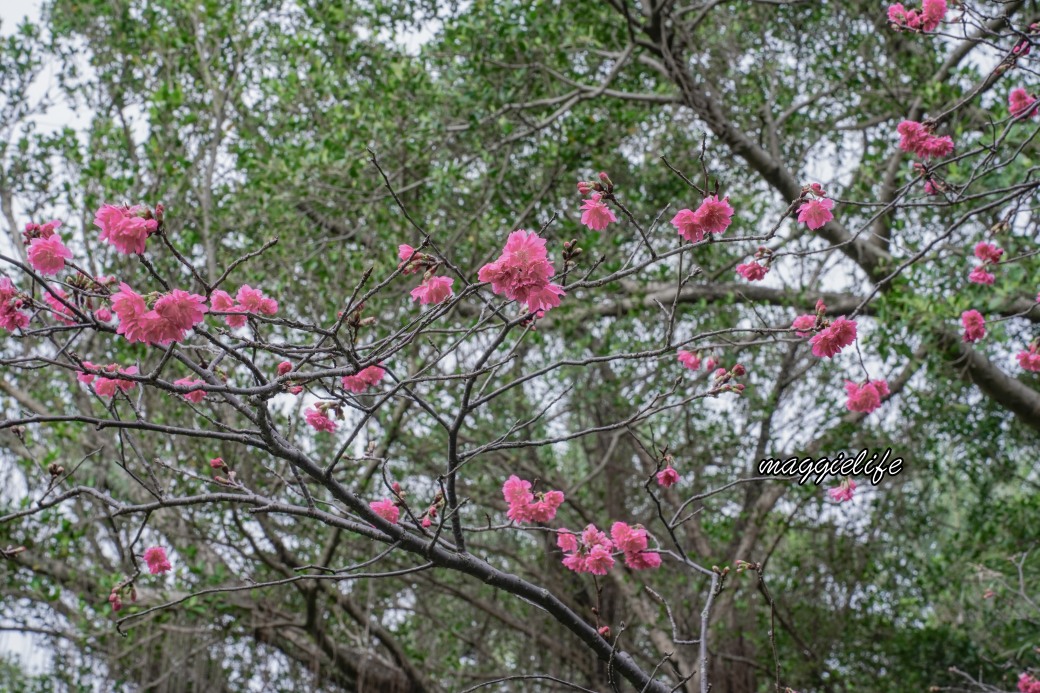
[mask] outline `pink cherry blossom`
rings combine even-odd
[[[605,203],[601,202],[601,195],[597,194],[593,194],[589,199],[584,200],[581,208],[583,211],[581,218],[581,223],[594,231],[601,231],[605,230],[608,224],[616,222],[617,218],[614,212]]]
[[[402,268],[402,274],[420,273],[423,269],[424,265],[422,253],[418,249],[406,244],[400,244],[398,247],[398,257],[400,260],[398,267]]]
[[[700,358],[694,353],[684,350],[678,350],[678,359],[685,368],[695,371],[700,368],[701,362]]]
[[[681,479],[677,471],[669,465],[657,473],[656,478],[659,485],[667,488],[677,483]]]
[[[209,310],[205,303],[207,299],[203,296],[189,293],[179,289],[174,289],[173,291],[159,298],[155,303],[154,310],[164,320],[180,330],[186,331],[203,321],[205,313]]]
[[[954,145],[951,137],[947,136],[938,137],[934,135],[921,123],[914,121],[902,121],[897,127],[897,131],[900,135],[899,147],[903,150],[914,154],[925,159],[946,156],[953,151]]]
[[[661,557],[656,551],[640,551],[631,553],[627,552],[623,555],[626,566],[633,570],[645,570],[658,568],[661,564]]]
[[[532,484],[515,476],[511,475],[503,485],[503,495],[509,506],[507,516],[512,520],[518,522],[548,522],[554,518],[559,507],[564,501],[564,493],[555,490],[536,494],[530,491]]]
[[[239,328],[245,325],[246,321],[246,312],[249,312],[242,306],[238,305],[228,292],[222,289],[216,289],[209,295],[209,301],[210,309],[222,313],[237,313],[230,315],[224,315],[224,324],[231,328]]]
[[[995,245],[985,242],[978,242],[974,248],[974,253],[975,257],[987,264],[994,264],[999,263],[1004,251]]]
[[[101,230],[100,238],[114,246],[122,254],[143,254],[145,249],[145,243],[149,235],[157,230],[158,222],[154,219],[145,219],[140,215],[146,211],[143,206],[127,207],[118,207],[111,205],[103,205],[96,213],[94,222]]]
[[[857,325],[855,321],[851,321],[842,316],[811,338],[810,342],[812,346],[812,353],[816,356],[822,358],[831,358],[837,354],[846,346],[852,344],[856,337],[857,331]]]
[[[8,277],[0,277],[0,327],[11,332],[25,327],[29,324],[30,316],[20,310],[23,304],[22,299],[18,298],[18,291]]]
[[[329,418],[325,412],[316,408],[310,408],[305,411],[305,421],[318,432],[331,432],[335,431],[337,427],[337,423]]]
[[[766,275],[770,268],[766,265],[755,262],[751,263],[741,264],[736,265],[736,272],[749,281],[761,281]]]
[[[828,489],[828,495],[834,500],[838,502],[851,501],[857,486],[851,479],[846,479],[841,485]]]
[[[921,123],[914,121],[904,120],[897,125],[897,131],[900,136],[899,146],[901,150],[912,153],[916,153],[921,145],[930,135]]]
[[[565,528],[561,528],[557,533],[557,546],[566,552],[576,552],[578,549],[578,545],[577,536]]]
[[[158,574],[172,570],[172,566],[167,557],[166,550],[162,547],[156,545],[145,550],[144,555],[144,559],[148,565],[149,571],[153,574]]]
[[[623,522],[615,522],[611,528],[611,538],[615,547],[624,552],[637,552],[647,548],[648,543],[646,530],[641,527],[632,527]]]
[[[931,136],[919,146],[919,155],[926,159],[931,158],[939,158],[947,156],[953,152],[954,148],[954,144],[951,136]]]
[[[1040,693],[1040,680],[1038,680],[1026,672],[1022,672],[1017,683],[1017,688],[1020,693]]]
[[[419,301],[421,305],[436,304],[441,303],[451,297],[453,293],[452,287],[454,279],[450,277],[438,276],[432,276],[411,291],[412,298]]]
[[[704,231],[711,234],[723,234],[731,223],[731,219],[734,212],[728,201],[728,196],[720,200],[716,194],[705,198],[695,213],[699,224]]]
[[[383,499],[378,501],[373,501],[369,503],[370,509],[385,520],[393,524],[397,524],[400,516],[400,510],[396,504],[391,499]]]
[[[116,332],[123,335],[132,342],[139,341],[145,341],[141,336],[138,322],[141,316],[148,312],[148,310],[143,297],[132,290],[131,286],[121,282],[119,286],[121,290],[111,296],[111,305],[119,321]]]
[[[181,395],[184,399],[195,403],[199,403],[205,398],[206,394],[205,390],[197,389]],[[186,377],[173,382],[174,385],[189,387],[199,385],[203,385],[205,381],[198,379],[194,379]]]
[[[869,382],[861,385],[851,381],[846,381],[845,386],[848,398],[846,406],[849,411],[866,413],[870,413],[877,409],[881,404],[882,390],[887,396],[888,390],[887,383],[880,381]],[[880,382],[884,387],[879,387]]]
[[[103,397],[113,397],[117,391],[128,392],[136,387],[136,382],[115,377],[103,377],[99,375],[94,382],[94,388],[97,395]],[[135,375],[139,372],[137,366],[131,366],[124,369],[115,365],[109,365],[103,369],[109,375]]]
[[[889,21],[899,28],[905,27],[914,30],[925,32],[934,31],[940,24],[944,18],[947,11],[947,5],[946,0],[923,0],[921,11],[913,10],[908,10],[900,3],[890,5],[887,12]]]
[[[587,571],[595,575],[606,575],[610,568],[615,564],[615,560],[611,554],[610,550],[601,546],[594,546],[589,550],[588,554],[585,558],[585,564]]]
[[[728,201],[728,196],[720,200],[716,194],[704,199],[696,211],[685,209],[679,211],[671,221],[681,236],[692,243],[700,242],[708,233],[721,234],[729,227],[734,211]]]
[[[798,221],[802,223],[806,223],[809,228],[813,230],[818,229],[834,218],[831,211],[833,207],[833,200],[825,199],[814,199],[805,201],[800,207],[798,217]]]
[[[816,315],[807,314],[796,317],[792,324],[792,329],[796,330],[796,335],[800,337],[806,337],[810,335],[816,323],[817,317]]]
[[[991,285],[995,283],[995,275],[986,271],[984,266],[976,266],[971,272],[968,278],[970,282],[978,284]]]
[[[1034,341],[1027,350],[1020,352],[1016,355],[1020,365],[1024,370],[1034,372],[1040,372],[1040,353],[1038,353],[1038,345]]]
[[[66,304],[71,303],[69,295],[63,290],[53,285],[50,291],[44,291],[43,296],[44,300],[54,312],[54,318],[63,324],[68,325],[76,324],[76,317],[71,308]]]
[[[59,220],[53,220],[40,224],[29,222],[25,225],[23,236],[27,244],[34,238],[40,237],[45,239],[50,237],[55,234],[56,229],[64,224]]]
[[[546,241],[534,232],[519,230],[511,233],[500,257],[479,269],[478,278],[483,282],[490,282],[494,293],[526,304],[531,311],[546,311],[559,305],[560,297],[564,295],[562,287],[549,282],[556,272],[546,252]]]
[[[963,337],[963,341],[971,343],[980,340],[985,337],[986,332],[984,316],[978,311],[973,309],[962,312],[961,320],[965,330]]]
[[[386,371],[379,366],[373,365],[361,370],[356,374],[342,378],[342,386],[350,392],[359,393],[379,383],[385,375]]]
[[[1012,116],[1017,117],[1021,116],[1028,117],[1033,117],[1037,115],[1040,107],[1036,106],[1036,98],[1032,97],[1023,87],[1018,87],[1011,90],[1009,97],[1009,109]]]
[[[517,505],[526,505],[533,501],[534,496],[530,489],[532,486],[531,482],[521,479],[515,475],[511,475],[504,483],[502,489],[504,498],[510,506]]]
[[[27,250],[28,259],[31,266],[45,276],[55,275],[64,269],[66,260],[72,259],[72,253],[63,243],[59,235],[53,234],[48,237],[39,237],[32,240]]]
[[[236,297],[238,307],[252,313],[261,313],[267,315],[272,315],[277,313],[278,307],[277,302],[273,299],[266,297],[259,289],[255,289],[248,285],[244,285],[239,288]]]

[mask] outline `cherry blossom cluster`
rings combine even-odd
[[[612,525],[610,537],[591,523],[578,535],[564,528],[560,529],[557,536],[557,546],[564,551],[563,565],[574,572],[605,576],[615,564],[614,551],[619,551],[623,554],[625,565],[634,570],[654,569],[662,565],[659,554],[647,550],[648,540],[646,530],[638,525],[634,527],[622,522],[616,522]]]
[[[754,256],[754,262],[738,264],[736,267],[736,272],[749,281],[759,281],[763,279],[770,270],[773,254],[772,250],[764,246],[759,246]]]
[[[914,154],[922,159],[937,158],[948,156],[954,150],[954,144],[951,136],[937,136],[933,134],[935,124],[927,121],[923,123],[915,121],[904,120],[896,127],[900,137],[899,146],[903,151]]]
[[[890,393],[886,380],[876,380],[859,384],[852,381],[846,381],[845,386],[848,397],[846,406],[849,411],[865,413],[871,413],[881,405],[881,398],[888,397]]]
[[[711,356],[702,359],[700,352],[691,352],[687,350],[679,349],[677,352],[679,362],[686,368],[693,371],[700,370],[702,362],[705,370],[710,371],[714,371],[718,365],[718,361],[715,357]]]
[[[1026,89],[1021,87],[1016,87],[1010,91],[1008,100],[1010,114],[1014,117],[1028,118],[1035,117],[1040,114],[1040,106],[1036,105],[1037,99],[1026,91]]]
[[[596,231],[604,231],[608,224],[617,222],[617,216],[603,200],[604,194],[609,195],[613,193],[614,186],[608,175],[604,172],[599,173],[600,182],[591,182],[579,181],[577,185],[579,193],[584,196],[589,195],[588,199],[583,200],[581,208],[582,214],[580,222],[590,229]]]
[[[961,321],[964,328],[964,333],[962,338],[964,342],[973,343],[984,338],[986,334],[985,323],[985,319],[979,311],[972,309],[963,312],[961,316]]]
[[[52,220],[43,224],[27,223],[22,237],[27,249],[27,256],[32,266],[44,276],[54,276],[64,269],[66,261],[72,259],[72,253],[64,244],[61,238],[55,231],[62,225],[62,221]]]
[[[440,263],[434,256],[422,252],[407,244],[399,244],[398,249],[399,267],[403,268],[402,273],[407,274],[424,272],[423,282],[409,293],[413,299],[419,301],[421,305],[433,305],[442,303],[453,295],[453,288],[454,278],[434,275]]]
[[[110,398],[114,396],[117,391],[128,392],[136,387],[135,381],[110,376],[123,375],[135,375],[139,372],[136,366],[124,368],[114,364],[106,366],[100,366],[84,360],[83,365],[86,370],[77,373],[77,379],[81,382],[87,384],[93,384],[94,390],[98,396]],[[102,372],[105,376],[100,375]]]
[[[96,211],[94,224],[101,229],[100,238],[116,248],[118,252],[125,254],[144,254],[147,238],[158,232],[163,220],[163,205],[157,205],[154,212],[143,205],[132,206],[117,206],[105,204]]]
[[[813,354],[820,358],[832,358],[855,341],[857,334],[857,323],[842,316],[829,322],[824,316],[826,307],[822,300],[817,302],[815,314],[807,314],[796,317],[792,324],[793,328],[798,336],[804,337],[815,332],[810,339]]]
[[[527,304],[528,310],[540,314],[560,305],[561,298],[565,293],[562,287],[550,281],[556,273],[546,249],[546,241],[535,232],[529,232],[521,229],[510,234],[499,258],[480,268],[478,275],[479,281],[491,283],[493,293]]]
[[[258,289],[254,289],[247,284],[240,287],[234,299],[227,292],[217,289],[212,292],[210,301],[212,310],[221,313],[227,313],[224,317],[225,322],[229,327],[236,328],[244,326],[247,322],[248,314],[276,315],[278,308],[278,303],[272,298],[267,297]]]
[[[1021,693],[1040,693],[1040,680],[1025,672],[1021,672],[1017,685],[1018,691]]]
[[[970,282],[979,284],[992,285],[995,281],[995,275],[988,271],[987,268],[994,268],[999,265],[1002,256],[1005,251],[993,244],[985,242],[978,242],[974,249],[974,254],[976,258],[982,261],[982,264],[975,267],[970,273],[968,278]]]
[[[1040,339],[1033,341],[1026,350],[1019,352],[1016,357],[1021,367],[1025,370],[1033,372],[1040,372],[1040,353],[1038,353],[1038,347],[1040,347]]]
[[[923,0],[921,10],[908,10],[900,3],[890,5],[887,12],[888,19],[892,24],[893,28],[924,32],[932,32],[938,27],[945,17],[948,8],[946,0]]]
[[[507,514],[510,519],[516,522],[549,522],[554,518],[558,509],[565,499],[564,494],[558,490],[534,493],[530,482],[511,475],[503,485],[503,495],[509,507]]]
[[[826,197],[826,193],[819,183],[813,183],[802,189],[802,203],[799,208],[798,221],[806,224],[810,230],[817,230],[833,219],[833,200]]]
[[[846,477],[839,486],[828,489],[828,494],[831,498],[839,503],[852,500],[857,486],[850,478]]]
[[[721,199],[715,194],[706,197],[694,212],[685,208],[677,213],[671,221],[680,236],[692,243],[700,242],[709,234],[723,234],[730,225],[734,211],[730,205],[728,196]]]

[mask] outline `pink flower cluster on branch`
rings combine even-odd
[[[951,136],[937,136],[932,133],[930,123],[923,124],[919,122],[904,120],[897,127],[897,131],[900,135],[899,147],[904,151],[914,154],[923,159],[936,158],[948,156],[954,150],[954,144]]]
[[[1004,251],[995,245],[987,242],[978,242],[974,249],[974,253],[975,257],[983,262],[983,264],[975,267],[968,276],[970,282],[985,285],[992,285],[995,281],[995,275],[987,270],[987,268],[997,266],[999,263]]]
[[[154,216],[148,208],[141,205],[131,207],[110,205],[106,204],[97,210],[94,222],[101,230],[100,238],[115,247],[118,252],[125,254],[144,254],[146,239],[157,231],[162,215],[162,205],[157,206]]]
[[[373,365],[365,368],[353,375],[343,377],[341,383],[345,390],[355,393],[360,393],[371,387],[377,385],[385,375],[386,371],[381,366]]]
[[[848,398],[846,404],[847,409],[854,412],[871,413],[881,405],[881,398],[889,396],[890,392],[887,382],[883,379],[859,384],[846,380],[845,387]]]
[[[172,566],[163,547],[158,546],[154,546],[145,550],[143,557],[148,565],[149,571],[153,574],[158,574],[172,570]]]
[[[20,310],[25,303],[19,296],[17,290],[8,277],[0,277],[0,327],[11,332],[26,327],[30,321],[29,314]]]
[[[985,324],[985,319],[979,311],[972,309],[973,310],[964,311],[961,316],[961,321],[964,328],[963,341],[970,343],[978,341],[985,337],[986,333]]]
[[[534,233],[520,229],[511,233],[499,258],[493,262],[483,266],[478,273],[479,281],[491,283],[493,293],[527,304],[528,310],[541,313],[559,305],[561,296],[565,294],[562,287],[549,281],[556,274],[546,250],[546,240]]]
[[[77,379],[81,382],[87,384],[93,384],[96,394],[102,397],[112,398],[118,390],[125,393],[137,387],[135,381],[112,377],[120,374],[125,375],[136,375],[140,371],[136,365],[125,368],[112,364],[104,367],[84,360],[83,367],[88,370],[77,373]]]
[[[276,315],[279,306],[275,299],[265,296],[262,291],[245,284],[240,287],[234,299],[225,291],[218,289],[213,291],[210,298],[211,310],[220,313],[225,313],[224,318],[225,322],[229,327],[236,328],[244,326],[247,322],[248,314]]]
[[[671,222],[681,236],[691,243],[701,242],[707,234],[723,234],[730,225],[734,210],[730,205],[727,196],[720,200],[718,195],[712,195],[705,198],[696,210],[682,209],[673,218]]]
[[[188,331],[201,322],[209,309],[205,304],[206,297],[176,289],[156,299],[150,311],[144,298],[124,282],[120,284],[120,291],[111,296],[112,307],[119,319],[117,333],[124,335],[129,341],[163,345],[182,341]]]
[[[1014,117],[1030,118],[1040,115],[1040,106],[1036,105],[1037,99],[1031,95],[1023,87],[1015,87],[1009,94],[1009,108],[1010,114]]]
[[[830,325],[825,327],[811,338],[812,352],[815,356],[822,358],[832,358],[839,353],[845,347],[850,345],[855,341],[857,334],[857,323],[842,316],[835,319]]]
[[[556,490],[552,490],[535,494],[531,491],[532,483],[521,479],[512,474],[503,485],[503,495],[509,507],[507,514],[510,519],[517,522],[548,522],[554,518],[558,509],[565,499],[563,492]]]
[[[887,13],[888,18],[894,28],[925,32],[932,32],[938,27],[944,18],[948,9],[946,0],[923,0],[921,10],[907,10],[902,3],[890,4]]]

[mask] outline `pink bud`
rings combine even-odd
[[[732,372],[734,376],[739,377],[745,375],[746,371],[745,367],[739,363],[732,366]]]
[[[606,172],[601,171],[598,175],[599,178],[602,183],[610,185],[609,184],[610,180],[609,177]]]
[[[292,363],[288,361],[284,361],[277,365],[277,370],[279,377],[288,373],[292,370]]]
[[[215,469],[219,469],[224,468],[225,464],[222,458],[218,457],[210,460],[209,464],[210,464],[211,468]]]
[[[112,317],[111,311],[106,307],[101,307],[94,312],[94,315],[97,320],[102,323],[107,323],[111,321]]]

